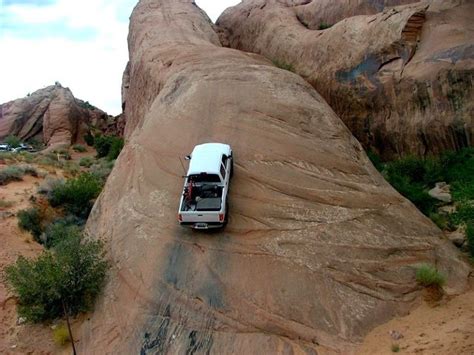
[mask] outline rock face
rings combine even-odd
[[[296,1],[257,0],[247,1],[227,10],[216,23],[226,35],[225,40],[231,47],[261,54],[272,60],[287,64],[316,88],[366,148],[373,147],[386,157],[410,153],[423,155],[472,145],[474,136],[474,93],[473,89],[474,65],[474,23],[471,18],[474,8],[473,1],[429,1],[386,9],[378,14],[343,18],[351,14],[372,13],[384,4],[406,3],[411,1],[382,2],[378,1]],[[326,30],[315,30],[319,23],[331,23],[341,20]]]
[[[28,140],[34,138],[44,143],[49,147],[72,144],[83,141],[83,136],[89,131],[91,126],[103,131],[114,130],[115,120],[104,112],[74,97],[69,89],[57,84],[37,91],[25,98],[11,101],[0,106],[0,140],[9,135],[15,135],[24,140]]]
[[[360,145],[320,95],[299,76],[275,67],[263,57],[222,47],[209,19],[191,0],[141,0],[133,11],[129,37],[130,59],[127,71],[125,105],[127,142],[88,221],[87,231],[91,238],[100,238],[105,242],[112,267],[105,290],[90,320],[84,324],[80,336],[79,353],[97,354],[110,353],[249,354],[350,352],[373,327],[411,309],[418,300],[421,291],[415,280],[415,267],[420,261],[435,264],[447,277],[449,294],[464,290],[469,269],[458,257],[456,249],[432,223],[388,185],[370,163]],[[225,142],[232,145],[236,160],[230,195],[230,221],[225,230],[212,233],[199,233],[180,227],[176,217],[183,180],[179,157],[189,153],[195,145],[204,142]]]

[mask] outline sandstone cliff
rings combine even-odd
[[[24,98],[8,102],[0,106],[0,140],[9,135],[15,135],[23,140],[36,139],[49,147],[54,147],[62,145],[67,145],[83,141],[83,137],[92,126],[101,131],[120,131],[120,126],[113,117],[83,101],[75,98],[69,89],[57,84],[39,90]]]
[[[474,136],[474,94],[473,88],[474,66],[474,25],[472,19],[474,5],[473,1],[428,1],[386,9],[385,5],[414,2],[410,1],[301,1],[249,0],[226,11],[217,22],[222,32],[226,33],[225,42],[234,48],[261,54],[272,60],[288,65],[316,88],[366,148],[374,147],[387,157],[407,153],[422,155],[472,145]],[[334,24],[330,29],[318,30],[320,24]],[[382,13],[345,18],[353,14],[370,14],[385,9]]]
[[[456,251],[433,224],[390,187],[371,165],[360,145],[318,93],[299,76],[275,67],[263,57],[222,47],[209,19],[191,0],[141,0],[132,13],[129,38],[130,59],[124,82],[127,143],[88,221],[87,230],[91,237],[103,239],[106,244],[112,267],[108,283],[91,319],[83,325],[79,345],[81,353],[189,353],[325,353],[352,351],[366,333],[377,325],[411,309],[419,299],[420,290],[415,281],[415,266],[422,261],[434,264],[448,276],[447,292],[454,293],[464,289],[469,268],[459,260]],[[176,214],[183,181],[179,157],[189,153],[195,144],[211,141],[227,142],[233,146],[236,162],[230,197],[230,222],[225,230],[210,234],[192,232],[177,225]]]

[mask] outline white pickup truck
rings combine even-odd
[[[229,189],[229,185],[233,172],[233,156],[231,148],[229,145],[218,143],[208,143],[195,146],[191,155],[185,158],[190,161],[188,171],[186,176],[178,213],[178,220],[181,225],[190,227],[196,229],[202,229],[221,228],[227,223],[228,215],[228,205],[227,200]]]

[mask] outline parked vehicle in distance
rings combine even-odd
[[[208,143],[195,146],[191,155],[185,158],[190,162],[187,174],[185,180],[178,213],[178,220],[181,225],[190,227],[196,229],[202,229],[221,228],[227,223],[229,210],[227,201],[230,181],[233,171],[233,155],[231,147],[227,144],[215,143]]]
[[[10,149],[11,149],[9,144],[5,144],[1,143],[0,146],[0,151],[10,151]]]

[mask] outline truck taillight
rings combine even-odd
[[[219,215],[219,221],[222,222],[224,221],[224,215],[225,214],[221,213]]]
[[[178,218],[179,222],[182,222],[182,215],[180,214],[178,214]]]

